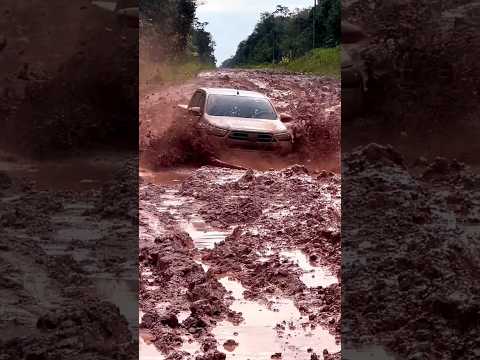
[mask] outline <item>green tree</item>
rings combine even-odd
[[[316,16],[315,37],[315,47],[322,48],[336,47],[340,42],[340,35],[341,7],[340,0],[322,0],[314,11],[313,7],[295,11],[291,11],[287,7],[278,5],[275,11],[263,13],[253,32],[249,37],[240,43],[234,56],[224,62],[221,66],[228,67],[251,65],[256,65],[264,63],[277,63],[285,59],[295,59],[304,55],[312,49],[313,39],[313,16]]]
[[[208,23],[199,23],[195,16],[198,3],[194,0],[140,0],[140,24],[141,46],[149,49],[149,53],[155,61],[177,61],[188,60],[192,58],[198,58],[199,61],[205,64],[215,64],[214,49],[215,44],[210,33],[205,28]]]

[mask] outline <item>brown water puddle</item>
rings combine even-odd
[[[204,221],[201,216],[195,213],[191,213],[187,215],[181,213],[181,207],[192,207],[192,199],[179,195],[178,190],[172,189],[167,189],[164,193],[160,195],[158,205],[152,204],[160,213],[167,213],[175,219],[179,227],[190,235],[196,248],[201,249],[212,249],[217,244],[225,240],[232,230],[221,230],[213,228]],[[149,226],[153,231],[155,235],[162,231],[158,222],[153,217],[149,222]]]
[[[103,276],[100,274],[90,278],[95,284],[97,295],[102,299],[106,299],[114,304],[119,308],[120,312],[126,319],[132,332],[135,333],[138,328],[138,311],[136,307],[132,307],[131,304],[138,302],[138,279],[127,279],[117,278],[112,274],[104,274]]]
[[[146,360],[164,360],[165,356],[158,350],[152,342],[156,338],[148,332],[140,329],[139,334],[139,359]],[[141,311],[139,317],[141,320],[142,313]]]
[[[294,250],[286,251],[280,251],[280,256],[293,262],[299,267],[301,268],[304,273],[300,278],[303,283],[309,288],[314,287],[327,287],[333,284],[338,283],[338,278],[330,272],[325,267],[319,266],[313,266],[306,256],[302,251],[298,250]]]
[[[340,351],[340,345],[336,343],[335,337],[324,328],[307,326],[308,320],[302,317],[292,300],[275,298],[269,299],[270,304],[263,304],[245,299],[243,295],[245,288],[238,282],[224,277],[219,280],[226,289],[231,292],[234,301],[231,307],[233,311],[241,312],[244,319],[238,326],[226,321],[222,321],[212,330],[219,344],[225,344],[224,348],[227,352],[227,359],[258,360],[269,359],[274,353],[282,353],[282,359],[304,359],[308,357],[308,348],[319,354],[323,354],[323,350],[327,349],[331,354]],[[234,346],[232,340],[239,344]]]
[[[3,156],[0,157],[0,170],[5,172],[14,179],[31,181],[37,190],[67,190],[80,191],[100,188],[104,182],[112,179],[115,171],[120,168],[124,161],[118,154],[117,158],[109,157],[100,158],[92,157],[69,158],[49,161],[37,161],[26,159]]]
[[[140,167],[139,172],[139,176],[148,182],[158,185],[168,185],[177,184],[189,177],[196,168],[183,167],[185,168],[176,168],[165,170],[159,171],[155,171]]]
[[[224,231],[216,230],[205,223],[199,215],[195,215],[189,220],[181,223],[182,229],[188,233],[192,239],[196,248],[200,249],[212,249],[217,244],[224,241],[227,236],[232,232],[230,231]]]

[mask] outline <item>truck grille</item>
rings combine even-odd
[[[275,141],[272,135],[267,133],[258,133],[239,131],[234,131],[229,134],[229,138],[234,140],[247,141],[265,143],[270,143]]]

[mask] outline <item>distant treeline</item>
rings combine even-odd
[[[298,58],[315,48],[331,48],[339,45],[341,36],[340,24],[341,20],[341,5],[340,0],[321,0],[317,6],[300,10],[291,10],[286,7],[279,5],[273,13],[263,13],[252,34],[245,40],[240,43],[234,56],[223,63],[221,67],[231,67],[271,63],[278,63]],[[315,32],[313,31],[315,22]]]
[[[155,57],[159,61],[186,61],[197,60],[201,63],[211,65],[215,64],[214,49],[215,44],[210,33],[205,30],[206,23],[199,22],[196,17],[196,11],[197,5],[195,0],[140,0],[140,32],[141,46],[150,48],[150,55]]]

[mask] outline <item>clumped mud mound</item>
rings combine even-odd
[[[43,315],[39,318],[36,325],[38,335],[18,338],[0,343],[2,350],[2,358],[7,359],[40,357],[48,359],[71,357],[74,353],[77,359],[136,359],[136,351],[131,345],[131,335],[125,320],[120,315],[117,308],[108,303],[93,303],[85,305],[84,304]],[[82,335],[80,336],[65,336],[65,333]]]
[[[263,172],[202,167],[179,185],[157,185],[141,181],[140,194],[140,278],[141,342],[140,357],[153,353],[171,359],[252,359],[277,358],[340,359],[339,346],[335,342],[340,330],[340,176],[327,172],[310,173],[304,166],[293,166],[283,170]],[[258,349],[258,341],[255,337],[256,326],[262,331],[262,348]],[[284,346],[286,339],[293,339],[290,347]]]
[[[261,92],[272,99],[279,112],[287,112],[293,116],[294,121],[288,125],[295,136],[295,147],[292,159],[285,161],[292,163],[300,161],[319,161],[330,162],[332,168],[338,167],[338,157],[340,146],[340,81],[334,79],[302,75],[273,73],[261,71],[245,71],[223,70],[200,74],[196,79],[186,84],[156,89],[155,88],[143,95],[140,101],[140,149],[142,153],[142,161],[150,165],[161,167],[188,162],[204,163],[215,149],[206,149],[207,142],[202,142],[192,135],[191,126],[192,119],[185,119],[176,109],[178,104],[187,104],[195,89],[199,87],[228,87]]]
[[[343,161],[342,242],[344,265],[342,270],[344,293],[342,308],[343,325],[342,344],[346,348],[369,344],[381,346],[404,359],[477,359],[480,346],[477,334],[479,330],[479,297],[480,283],[478,279],[480,252],[478,218],[480,202],[477,189],[480,183],[480,177],[459,162],[440,158],[429,161],[422,158],[410,167],[394,149],[371,144],[347,155]]]
[[[137,295],[136,280],[127,278],[129,274],[136,273],[136,242],[138,231],[137,214],[125,210],[135,208],[136,194],[129,199],[135,203],[120,204],[119,199],[127,196],[125,191],[136,188],[138,180],[136,160],[127,161],[125,167],[115,179],[115,185],[103,188],[91,179],[84,183],[85,189],[73,191],[55,191],[56,183],[52,181],[49,189],[41,190],[37,188],[36,173],[41,165],[34,163],[26,165],[21,161],[5,163],[3,153],[0,164],[5,171],[0,172],[0,227],[2,231],[0,242],[0,281],[2,285],[0,332],[1,359],[33,358],[50,359],[71,357],[83,359],[136,359],[138,355],[137,331],[138,316],[136,307],[132,306],[133,316],[128,306],[136,304]],[[107,200],[114,196],[119,209],[111,212],[113,204]],[[121,167],[126,159],[121,159]]]

